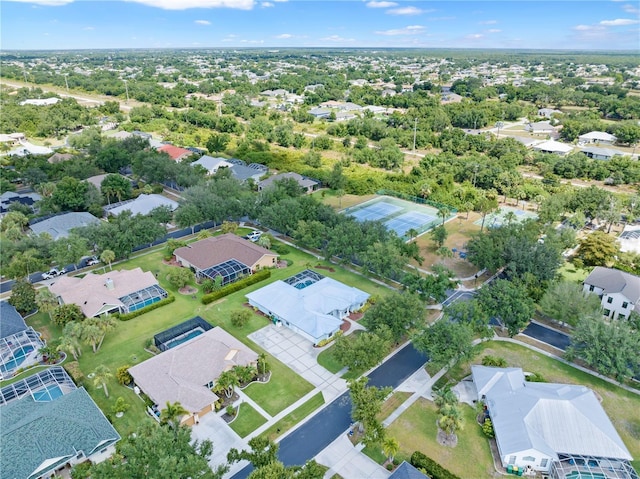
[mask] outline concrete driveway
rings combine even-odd
[[[235,448],[239,450],[245,449],[248,447],[245,441],[233,431],[225,421],[215,413],[212,412],[200,418],[199,424],[192,426],[192,439],[200,441],[209,440],[213,443],[213,453],[209,461],[209,465],[215,470],[218,466],[227,464],[227,454],[231,448]],[[230,472],[240,470],[248,464],[247,460],[239,463],[235,463]]]
[[[286,327],[271,324],[249,335],[249,338],[300,375],[314,386],[322,390],[326,402],[330,401],[342,393],[347,389],[346,381],[328,371],[317,363],[317,357],[322,349],[314,347],[311,342]]]
[[[330,468],[325,475],[325,478],[331,478],[336,472],[345,479],[386,479],[391,473],[364,454],[360,452],[363,446],[354,447],[345,433],[341,435],[314,458],[317,462]]]

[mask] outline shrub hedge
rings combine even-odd
[[[141,315],[165,305],[171,303],[175,301],[175,296],[169,294],[168,297],[161,300],[157,302],[143,308],[130,313],[120,314],[114,314],[120,321],[127,321]]]
[[[201,300],[203,304],[208,304],[216,300],[243,289],[251,285],[255,284],[268,278],[271,276],[271,271],[267,269],[263,269],[245,278],[225,286],[218,290],[203,296]]]
[[[411,456],[410,463],[417,468],[425,471],[427,475],[433,479],[460,479],[460,478],[446,469],[436,462],[419,451],[415,451]]]

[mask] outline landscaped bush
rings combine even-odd
[[[329,338],[325,339],[322,340],[317,343],[316,347],[322,347],[328,344],[344,334],[343,330],[338,330],[334,335]]]
[[[73,361],[65,364],[63,366],[67,372],[78,386],[82,385],[85,377],[83,373],[80,368],[78,361]]]
[[[230,319],[232,324],[236,327],[240,328],[247,324],[251,318],[251,314],[250,310],[246,309],[238,310],[230,312]]]
[[[530,373],[525,375],[525,380],[529,382],[546,382],[546,381],[543,376],[538,373]]]
[[[495,434],[491,419],[490,418],[486,418],[483,423],[482,428],[484,435],[489,438],[494,438]]]
[[[482,365],[485,366],[500,367],[502,368],[507,367],[507,363],[505,359],[501,357],[489,355],[487,355],[482,358]]]
[[[286,255],[290,253],[290,248],[289,246],[279,242],[275,241],[274,241],[271,246],[271,250],[275,252],[280,255]]]
[[[175,301],[175,296],[169,295],[168,297],[161,300],[157,302],[143,308],[130,313],[122,314],[113,314],[121,321],[127,321],[141,315],[165,305],[171,303]]]
[[[419,451],[415,451],[412,455],[410,461],[413,466],[425,472],[432,479],[460,479],[460,478],[446,469],[436,462]]]
[[[203,304],[208,304],[216,300],[243,289],[251,285],[255,284],[268,278],[271,276],[270,270],[265,269],[257,272],[243,279],[225,286],[217,291],[204,295],[201,300]]]
[[[116,377],[119,384],[124,385],[130,384],[133,380],[133,379],[131,375],[128,370],[130,366],[129,365],[125,365],[118,368],[116,373]]]

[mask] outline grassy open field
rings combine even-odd
[[[239,408],[236,419],[235,419],[228,425],[241,437],[245,437],[266,422],[266,419],[259,413],[248,403],[242,403]]]
[[[303,404],[281,419],[275,424],[264,431],[261,435],[262,436],[274,441],[279,437],[312,413],[314,411],[324,404],[324,399],[322,393],[319,392]]]

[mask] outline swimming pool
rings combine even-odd
[[[32,393],[32,396],[35,401],[42,402],[46,402],[51,401],[60,397],[63,395],[62,389],[57,385],[51,385],[39,390]]]
[[[317,281],[312,279],[306,279],[308,280],[301,281],[295,284],[294,287],[297,289],[301,290],[315,283]]]
[[[133,312],[143,308],[161,300],[163,298],[159,297],[154,297],[156,298],[151,298],[141,302],[137,303],[134,304],[129,307],[129,312]]]
[[[18,368],[25,360],[27,355],[34,351],[35,347],[32,345],[27,345],[21,347],[14,351],[11,359],[0,366],[0,371],[3,373],[11,372]]]
[[[165,345],[167,349],[171,349],[192,339],[204,333],[204,332],[201,328],[197,328],[166,342]]]

